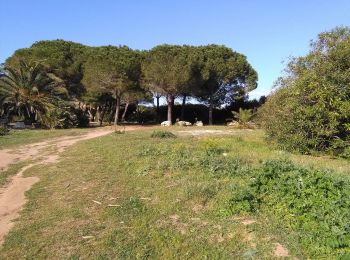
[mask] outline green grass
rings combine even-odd
[[[324,157],[316,158],[290,154],[274,150],[267,146],[260,130],[249,131],[239,130],[232,135],[192,137],[176,131],[183,130],[210,129],[228,129],[223,127],[201,128],[182,128],[175,127],[166,129],[177,135],[176,139],[155,139],[150,137],[154,129],[110,135],[79,143],[66,151],[58,164],[35,166],[25,174],[40,176],[40,181],[27,194],[29,200],[19,219],[7,238],[0,252],[0,259],[16,259],[20,258],[37,259],[55,258],[72,259],[196,259],[245,259],[253,257],[259,259],[272,259],[274,242],[280,242],[290,250],[292,256],[297,256],[300,260],[309,256],[295,236],[284,232],[277,220],[270,218],[268,214],[249,213],[234,211],[230,202],[235,194],[248,185],[256,170],[260,169],[262,160],[287,158],[304,167],[332,168],[336,170],[341,169],[338,175],[343,176],[349,169],[349,165],[346,161]],[[257,223],[244,227],[240,219],[256,219]]]
[[[71,136],[78,135],[87,131],[92,130],[87,128],[79,129],[65,129],[43,130],[33,130],[29,129],[21,130],[10,130],[9,134],[4,136],[0,136],[0,149],[11,148],[21,145],[29,144],[42,141],[47,139],[64,136]]]
[[[10,167],[4,171],[3,170],[0,174],[0,188],[1,188],[7,184],[11,176],[15,175],[16,173],[20,171],[20,169],[26,165],[27,163],[27,161],[22,161],[22,162],[8,166]]]

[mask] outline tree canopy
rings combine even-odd
[[[84,87],[81,83],[83,76],[82,66],[85,58],[85,54],[87,47],[81,44],[69,41],[59,40],[53,40],[51,41],[39,41],[35,43],[29,48],[19,49],[10,57],[6,61],[6,66],[11,67],[19,67],[21,61],[23,60],[30,63],[33,62],[40,62],[42,65],[42,69],[50,76],[63,82],[71,98],[79,97],[85,92]]]
[[[84,75],[83,82],[88,88],[97,89],[103,93],[109,93],[113,94],[116,100],[115,124],[118,124],[119,119],[120,105],[122,97],[127,93],[135,92],[140,87],[141,67],[141,58],[140,53],[125,46],[118,47],[110,46],[106,46],[104,47],[97,47],[89,49],[87,61],[84,66]]]
[[[124,119],[130,103],[138,104],[142,100],[150,101],[150,92],[157,101],[157,121],[160,121],[159,104],[159,98],[162,96],[166,97],[168,109],[167,114],[167,120],[173,122],[173,107],[175,98],[182,98],[181,120],[185,115],[185,104],[189,97],[197,99],[209,106],[209,122],[213,123],[212,110],[233,102],[237,96],[245,94],[256,87],[257,75],[243,55],[235,52],[225,46],[213,45],[204,46],[172,45],[165,44],[157,46],[147,51],[134,50],[126,46],[113,46],[91,47],[70,41],[58,40],[51,41],[38,41],[28,48],[19,49],[10,57],[6,60],[3,71],[7,69],[21,70],[24,64],[40,64],[40,73],[56,83],[54,97],[60,101],[55,103],[56,112],[50,111],[51,115],[68,109],[87,116],[92,120],[99,119],[101,124],[105,114],[111,121],[114,116],[115,124],[119,122],[121,112],[123,108],[122,119]],[[3,106],[0,111],[3,115]]]
[[[200,46],[196,54],[199,55],[197,61],[200,68],[199,70],[201,79],[198,81],[202,83],[196,91],[196,95],[200,100],[209,104],[209,124],[213,123],[212,111],[214,106],[217,107],[225,103],[229,103],[230,102],[240,95],[245,95],[250,91],[257,87],[257,73],[251,66],[244,55],[238,53],[227,47],[218,45]]]
[[[163,44],[155,47],[146,53],[143,66],[144,79],[150,90],[156,93],[166,96],[168,107],[168,115],[167,120],[172,122],[172,107],[174,102],[174,98],[183,92],[189,90],[185,90],[190,84],[192,78],[191,53],[192,48],[188,46],[171,45]]]
[[[212,114],[213,108],[233,100],[237,94],[245,94],[257,87],[257,73],[251,66],[244,55],[235,52],[225,46],[213,45],[194,47],[195,46],[160,45],[149,51],[143,64],[143,70],[146,81],[154,92],[161,93],[167,97],[168,107],[168,121],[172,121],[171,112],[171,108],[175,97],[180,95],[185,96],[194,96],[209,104],[209,123],[213,123]]]

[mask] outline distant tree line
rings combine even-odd
[[[213,124],[216,110],[221,110],[223,106],[234,107],[236,103],[240,103],[244,106],[249,92],[257,87],[257,73],[248,62],[245,56],[221,45],[194,46],[184,45],[160,45],[145,51],[133,50],[126,46],[113,46],[91,47],[69,41],[59,40],[35,42],[31,47],[17,50],[5,63],[0,69],[0,115],[9,120],[22,119],[28,122],[49,127],[71,127],[77,125],[84,126],[91,120],[117,124],[124,120],[129,114],[127,109],[134,108],[134,117],[138,112],[135,105],[146,102],[153,103],[153,98],[156,102],[153,120],[157,122],[164,119],[161,111],[160,98],[165,98],[167,106],[166,120],[173,123],[177,117],[184,119],[188,113],[194,115],[185,110],[187,100],[196,100],[207,107],[207,120],[209,124]],[[181,98],[181,111],[174,117],[174,103],[176,98]],[[204,120],[202,116],[198,116],[198,120]]]

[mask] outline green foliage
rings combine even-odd
[[[9,129],[6,127],[0,126],[0,136],[4,136],[9,134]]]
[[[312,48],[309,54],[303,57],[292,59],[288,65],[285,77],[279,79],[276,84],[277,90],[268,98],[266,103],[259,112],[268,136],[272,140],[276,141],[281,148],[291,150],[296,150],[303,153],[310,153],[314,151],[321,151],[339,155],[346,151],[350,140],[350,102],[349,98],[350,94],[350,64],[349,60],[350,52],[350,28],[342,27],[319,35],[318,40],[312,44]]]
[[[176,135],[168,131],[155,131],[151,134],[151,138],[176,138]]]
[[[338,255],[350,249],[350,228],[349,224],[350,212],[350,184],[349,180],[342,178],[333,176],[331,172],[315,170],[296,166],[289,161],[279,160],[268,161],[260,168],[258,168],[248,186],[234,190],[234,194],[230,201],[230,205],[233,212],[253,212],[257,211],[275,219],[288,232],[297,232],[299,237],[300,242],[309,255],[318,256],[338,251]]]
[[[252,190],[244,186],[234,186],[232,189],[233,196],[230,198],[228,203],[230,210],[233,214],[249,212],[249,213],[253,213],[256,212],[258,205],[256,197]]]
[[[76,127],[89,127],[89,118],[87,114],[83,111],[79,109],[65,105],[65,103],[58,102],[55,107],[48,110],[44,116],[43,114],[41,122],[44,126],[51,129],[56,128],[64,128],[64,129]]]

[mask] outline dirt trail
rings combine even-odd
[[[11,183],[7,188],[3,190],[0,196],[0,244],[2,243],[5,235],[7,234],[14,224],[13,220],[19,216],[19,211],[26,202],[25,193],[27,191],[31,188],[32,185],[39,181],[39,177],[29,177],[23,178],[23,172],[33,166],[33,164],[29,164],[31,165],[26,166],[18,173],[12,178]]]
[[[68,147],[80,141],[94,138],[106,135],[113,132],[113,128],[108,127],[90,131],[91,132],[77,136],[66,136],[52,139],[24,146],[18,149],[9,150],[11,149],[0,150],[0,173],[10,165],[25,160],[30,159],[34,160],[38,159],[38,162],[30,164],[24,167],[14,176],[13,176],[8,185],[0,190],[0,246],[3,242],[5,237],[14,224],[13,220],[17,218],[21,209],[26,201],[25,194],[35,183],[39,181],[39,177],[23,177],[24,172],[35,165],[53,163],[57,162],[59,158],[59,154],[65,150]],[[137,130],[140,127],[126,127],[125,131]],[[48,148],[56,148],[51,150]]]

